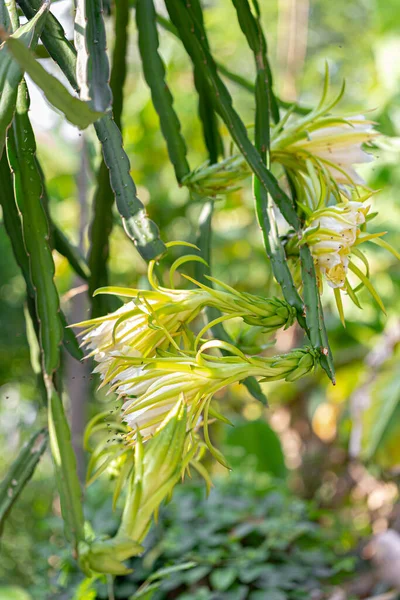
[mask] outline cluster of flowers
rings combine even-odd
[[[311,371],[318,362],[317,352],[307,347],[276,356],[249,356],[230,343],[207,337],[208,330],[216,324],[236,317],[268,334],[293,324],[297,314],[293,307],[278,298],[264,298],[240,292],[213,278],[209,278],[218,288],[202,284],[186,276],[195,287],[191,289],[162,288],[154,277],[154,261],[149,264],[148,276],[152,290],[135,290],[127,288],[103,288],[97,291],[129,298],[128,302],[111,314],[76,324],[82,328],[82,344],[96,363],[95,370],[101,378],[101,385],[117,395],[118,408],[115,422],[111,426],[109,415],[100,413],[88,426],[86,437],[87,446],[92,452],[88,475],[91,482],[107,469],[116,472],[114,503],[123,487],[129,491],[120,531],[112,543],[121,549],[121,557],[129,547],[125,540],[132,539],[140,543],[147,532],[151,516],[162,500],[191,466],[200,472],[209,484],[208,476],[200,460],[207,447],[222,464],[227,465],[223,456],[211,443],[208,428],[210,419],[227,420],[212,402],[214,394],[227,386],[253,376],[264,382],[280,379],[294,381]],[[95,557],[92,551],[88,554],[90,563],[96,570],[109,551],[101,544]],[[210,307],[219,311],[220,316],[202,327],[203,310]],[[170,271],[171,279],[178,265],[195,257],[190,255],[173,263]],[[88,447],[90,439],[105,434],[95,448]],[[113,568],[107,561],[107,569],[114,568],[115,572],[124,568],[119,561]]]
[[[193,289],[179,290],[159,286],[153,274],[154,261],[149,265],[149,279],[153,290],[136,290],[128,288],[102,288],[96,293],[109,293],[132,299],[109,315],[76,324],[83,328],[83,345],[96,362],[95,370],[102,379],[101,387],[107,385],[123,402],[122,407],[123,421],[128,424],[131,433],[127,437],[134,444],[138,430],[145,441],[151,437],[182,394],[188,409],[189,429],[194,430],[211,398],[221,388],[252,375],[268,380],[283,378],[290,380],[302,375],[304,367],[313,368],[312,350],[298,350],[286,355],[274,357],[249,357],[232,345],[219,340],[208,340],[204,337],[212,326],[232,318],[241,318],[245,323],[261,328],[264,333],[271,333],[280,328],[287,328],[294,322],[296,315],[294,308],[284,301],[277,298],[266,299],[238,291],[213,278],[209,278],[223,289],[215,289],[186,276],[197,287]],[[207,306],[217,309],[222,315],[201,328],[196,335],[190,325],[199,323],[202,312]],[[221,356],[220,349],[230,352],[231,356]]]
[[[175,270],[188,260],[202,261],[199,255],[189,254],[177,260],[170,269],[170,288],[161,286],[154,274],[154,261],[149,263],[148,276],[151,289],[103,288],[96,292],[116,295],[130,299],[120,309],[108,315],[77,324],[84,328],[82,344],[95,361],[101,384],[116,394],[119,407],[114,425],[115,438],[101,441],[93,450],[88,472],[91,481],[107,469],[114,470],[116,475],[114,503],[123,487],[128,491],[120,529],[114,539],[92,544],[87,553],[88,568],[115,574],[125,572],[122,560],[138,550],[150,525],[152,515],[177,482],[191,466],[199,471],[209,484],[208,476],[200,460],[206,448],[226,467],[225,457],[211,443],[208,429],[211,418],[227,421],[212,401],[215,394],[225,387],[252,377],[264,382],[280,379],[294,381],[310,372],[319,361],[318,351],[307,347],[278,356],[248,355],[232,344],[208,336],[209,330],[230,319],[237,319],[268,334],[291,325],[297,316],[293,307],[278,298],[267,299],[240,292],[209,276],[210,287],[186,276],[194,288],[174,290],[173,283]],[[372,194],[353,168],[355,164],[369,162],[373,158],[362,148],[377,136],[370,121],[359,115],[347,118],[332,116],[330,112],[340,99],[343,92],[332,102],[327,102],[328,78],[326,78],[322,99],[317,107],[304,117],[295,117],[290,109],[271,132],[270,162],[277,177],[291,183],[303,231],[288,232],[286,250],[288,257],[294,256],[294,278],[300,289],[302,284],[296,273],[300,245],[307,244],[314,259],[319,286],[326,280],[333,290],[340,315],[344,321],[341,291],[345,291],[358,306],[356,291],[349,283],[348,274],[350,270],[370,292],[383,309],[381,301],[369,279],[368,261],[359,248],[361,242],[372,241],[399,255],[381,238],[384,233],[368,233],[369,207],[366,202]],[[203,165],[183,181],[187,186],[202,196],[214,197],[234,189],[249,172],[243,156],[236,154],[215,165]],[[88,426],[87,439],[111,428],[104,415],[98,415]],[[209,307],[221,315],[202,327],[202,318]],[[366,274],[353,261],[357,258],[366,266]]]
[[[295,192],[296,205],[303,224],[302,236],[293,235],[294,245],[308,244],[314,259],[319,285],[322,291],[324,278],[333,289],[340,316],[344,320],[340,292],[345,291],[358,307],[359,302],[355,292],[348,279],[349,269],[360,281],[360,286],[365,286],[383,310],[382,303],[368,276],[368,261],[358,247],[362,242],[371,241],[387,249],[399,259],[399,254],[381,238],[386,232],[369,234],[365,231],[369,219],[369,206],[364,203],[373,195],[353,166],[373,161],[373,156],[364,150],[379,134],[373,129],[373,123],[361,115],[345,117],[332,115],[331,111],[342,98],[344,87],[333,101],[327,101],[329,79],[327,72],[322,97],[317,107],[301,118],[294,115],[291,109],[271,131],[270,159],[272,169],[284,185],[289,179]],[[185,184],[197,193],[214,197],[238,187],[239,181],[251,173],[242,155],[235,154],[215,165],[203,165],[186,178]],[[300,289],[302,284],[299,275],[299,261],[293,261],[294,277]],[[357,257],[366,267],[366,274],[353,262],[352,257]]]

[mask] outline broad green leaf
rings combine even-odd
[[[40,345],[42,350],[43,371],[51,376],[58,367],[60,358],[60,346],[63,334],[59,313],[59,299],[57,290],[53,279],[55,270],[51,249],[49,243],[49,228],[45,210],[42,203],[43,187],[41,177],[35,158],[36,147],[35,140],[28,114],[29,105],[28,94],[26,85],[23,81],[19,86],[16,112],[12,127],[9,134],[7,145],[8,159],[13,172],[14,192],[19,211],[21,215],[24,245],[29,258],[29,267],[30,277],[35,294],[35,302],[39,328]]]
[[[212,588],[218,591],[226,591],[236,580],[238,575],[238,571],[237,567],[229,567],[217,568],[212,571],[210,577],[210,581]]]
[[[21,450],[18,456],[9,469],[4,479],[0,485],[0,534],[3,528],[5,519],[26,485],[32,476],[39,461],[46,447],[48,439],[47,431],[44,429],[33,435],[27,443]]]
[[[136,5],[136,18],[138,30],[138,41],[144,75],[147,83],[150,87],[153,103],[160,120],[161,130],[166,141],[170,158],[175,170],[176,177],[179,182],[191,171],[186,157],[187,148],[181,132],[181,126],[173,105],[173,98],[165,79],[166,74],[165,67],[158,51],[159,43],[156,21],[156,14],[152,0],[137,0]]]
[[[89,102],[94,111],[105,112],[111,107],[112,95],[109,83],[109,64],[106,49],[106,37],[103,16],[103,5],[102,0],[77,0],[76,5],[74,35],[75,47],[77,51],[76,77],[80,92],[80,98]]]
[[[71,441],[71,434],[60,397],[49,379],[47,378],[48,412],[50,444],[60,498],[61,508],[67,538],[74,543],[75,549],[77,549],[79,542],[84,540],[84,519],[82,506],[81,491],[76,468],[76,460]]]
[[[228,446],[226,450],[227,457],[233,468],[240,467],[240,465],[247,456],[254,456],[256,460],[255,467],[257,471],[269,473],[275,477],[282,478],[286,478],[287,472],[284,456],[279,438],[277,435],[266,422],[262,420],[239,423],[235,423],[233,428],[227,429],[225,442]],[[241,452],[234,450],[239,448]]]
[[[3,44],[0,48],[0,158],[3,152],[7,130],[11,123],[15,109],[17,97],[18,85],[22,79],[23,73],[18,63],[15,62]],[[1,13],[0,15],[1,19],[0,24],[6,29],[16,29],[15,33],[12,34],[12,38],[18,40],[21,45],[34,48],[36,44],[44,24],[50,4],[48,1],[42,4],[40,9],[33,19],[17,29],[18,21],[17,15],[9,14],[5,0],[0,0]],[[8,35],[3,31],[3,35]]]
[[[71,95],[61,82],[45,70],[39,62],[35,59],[34,55],[19,39],[12,37],[8,37],[0,33],[0,37],[5,43],[6,49],[19,65],[22,70],[25,71],[42,91],[49,102],[64,114],[67,120],[81,129],[85,129],[89,125],[101,117],[103,113],[92,110],[88,104]]]

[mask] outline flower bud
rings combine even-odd
[[[95,540],[90,543],[84,542],[79,548],[80,561],[85,572],[106,573],[114,575],[123,575],[132,572],[122,562],[131,557],[139,554],[143,551],[143,547],[133,539],[121,537],[101,540]]]
[[[347,201],[340,204],[323,208],[314,213],[303,234],[303,239],[309,246],[314,259],[317,270],[326,276],[328,284],[333,288],[344,288],[348,270],[349,256],[360,232],[360,225],[364,223],[369,207],[365,207],[361,202]]]
[[[128,537],[139,542],[143,540],[150,526],[152,516],[158,509],[163,500],[170,494],[183,472],[186,465],[184,457],[187,423],[187,410],[183,401],[178,401],[153,436],[144,447],[140,433],[136,435],[135,454],[135,468],[131,478],[129,490],[120,528],[116,539]]]
[[[239,189],[238,183],[250,175],[249,169],[242,155],[231,156],[226,159],[214,164],[205,163],[183,178],[182,184],[187,186],[190,190],[198,194],[203,197],[215,197]]]

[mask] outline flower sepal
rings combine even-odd
[[[124,536],[116,536],[113,538],[102,538],[96,539],[91,542],[82,542],[78,548],[81,568],[88,574],[99,573],[105,573],[115,575],[124,575],[130,573],[132,570],[125,566],[124,561],[143,552],[143,547],[136,541]]]
[[[128,493],[123,513],[122,520],[117,537],[130,538],[139,542],[143,540],[150,526],[152,517],[164,499],[171,494],[174,487],[183,473],[193,454],[190,450],[185,454],[187,431],[187,409],[184,402],[180,399],[169,412],[153,436],[144,446],[141,434],[137,429],[135,443],[135,467],[130,479]]]

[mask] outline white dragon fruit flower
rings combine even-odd
[[[363,114],[346,119],[344,123],[339,118],[336,124],[326,127],[321,127],[309,133],[306,139],[294,143],[291,147],[293,151],[297,149],[305,151],[322,162],[337,183],[344,185],[365,185],[365,182],[356,171],[354,165],[372,162],[375,158],[363,149],[363,144],[369,142],[378,135],[374,130],[371,121],[366,120]]]
[[[150,358],[138,358],[126,356],[116,357],[114,367],[108,374],[104,384],[111,384],[110,390],[114,391],[125,401],[122,407],[122,419],[131,429],[133,439],[138,429],[145,440],[151,436],[182,394],[188,408],[188,423],[190,428],[196,428],[204,412],[205,433],[210,401],[215,393],[232,383],[239,382],[250,376],[260,377],[264,381],[273,381],[279,379],[294,381],[313,369],[317,360],[312,350],[308,348],[298,349],[284,355],[269,357],[250,357],[244,355],[232,345],[218,340],[212,340],[202,345],[196,355],[192,356],[184,354],[167,354]],[[234,356],[225,357],[208,355],[203,352],[212,348],[228,349]],[[219,417],[210,407],[210,414]]]
[[[360,232],[360,226],[364,223],[369,207],[365,207],[362,202],[350,201],[333,206],[326,207],[316,212],[303,234],[303,239],[309,246],[314,259],[317,270],[325,276],[330,287],[335,288],[344,288],[346,281],[349,263],[349,256]]]
[[[186,328],[206,306],[217,308],[223,315],[222,320],[240,316],[247,324],[262,327],[265,333],[270,333],[282,327],[287,328],[295,321],[295,309],[284,301],[277,298],[264,298],[238,291],[218,280],[209,278],[224,290],[214,289],[185,276],[196,285],[196,289],[179,290],[162,287],[157,285],[150,271],[149,280],[154,290],[138,290],[127,288],[102,288],[95,293],[106,293],[133,298],[119,309],[107,315],[75,324],[84,328],[82,345],[89,351],[87,356],[93,356],[97,364],[95,370],[103,380],[118,355],[137,357],[141,356],[145,357],[152,356],[158,348],[166,350],[169,345],[179,349],[179,343],[187,334]],[[201,330],[201,334],[205,333],[209,325]]]

